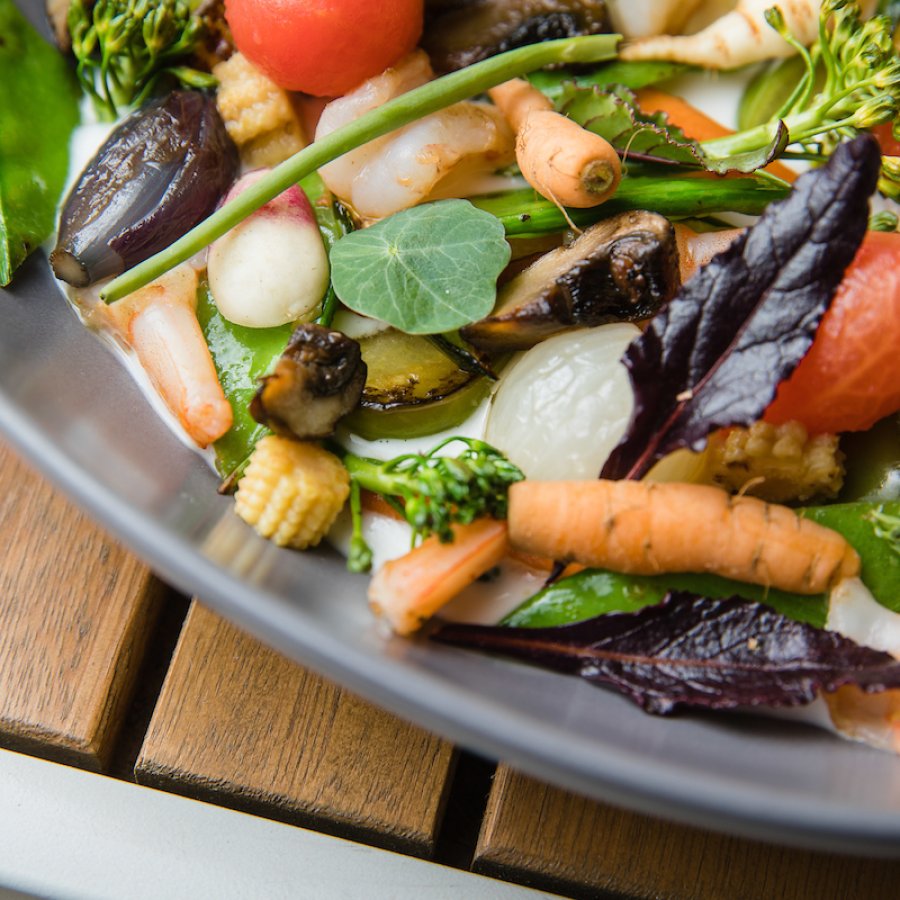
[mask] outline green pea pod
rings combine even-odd
[[[532,84],[540,90],[555,103],[563,96],[565,84],[574,82],[579,87],[622,85],[634,90],[660,83],[689,72],[698,70],[694,67],[680,63],[665,61],[624,61],[616,60],[597,67],[589,73],[582,73],[568,69],[544,70],[532,73],[528,77]]]
[[[538,196],[530,189],[516,190],[489,196],[472,198],[473,205],[496,216],[503,223],[507,237],[535,237],[565,231],[573,226],[586,227],[598,221],[628,210],[651,210],[670,218],[682,219],[726,212],[738,212],[751,215],[761,215],[770,202],[785,198],[790,191],[780,185],[772,184],[758,176],[740,178],[706,179],[660,174],[633,174],[640,170],[639,166],[631,165],[616,194],[602,205],[593,208],[561,210],[553,203]]]
[[[501,624],[518,627],[546,627],[562,625],[613,612],[631,612],[660,602],[669,590],[683,590],[711,598],[739,597],[766,603],[789,617],[820,627],[824,626],[827,614],[827,599],[824,595],[804,596],[773,590],[706,574],[674,574],[651,576],[628,575],[595,569],[587,569],[572,576],[559,580],[527,600],[503,620]]]
[[[17,266],[53,232],[58,201],[65,185],[69,159],[68,148],[70,136],[79,120],[77,82],[61,54],[44,41],[18,10],[13,0],[0,0],[0,165],[0,286],[8,285]]]
[[[900,501],[879,503],[850,503],[808,508],[801,511],[805,517],[841,533],[856,550],[861,559],[861,578],[876,600],[884,606],[896,612],[900,612],[900,548],[887,537],[878,535],[880,530],[875,514],[880,513],[892,517],[900,517]]]
[[[312,206],[322,238],[329,256],[336,242],[353,230],[354,226],[349,216],[341,205],[336,203],[317,172],[313,172],[300,181],[300,186],[305,192]],[[316,320],[317,324],[329,327],[337,309],[339,301],[332,285],[330,283],[322,305],[322,309]]]
[[[748,84],[740,100],[738,111],[738,127],[741,131],[755,127],[770,121],[788,100],[806,70],[805,62],[797,55],[770,64],[761,70]]]
[[[839,500],[844,501],[863,501],[876,502],[900,500],[900,416],[893,415],[884,419],[867,431],[847,434],[841,438],[841,449],[846,455],[846,476]]]
[[[197,310],[198,318],[207,341],[223,389],[233,411],[234,420],[232,428],[214,444],[218,472],[225,478],[232,476],[243,466],[257,442],[268,430],[253,419],[249,412],[249,405],[258,387],[258,379],[269,372],[284,350],[293,330],[292,325],[269,328],[248,328],[231,323],[220,314],[209,292],[208,286],[205,282],[200,286]]]
[[[713,598],[737,596],[767,604],[790,618],[823,628],[827,617],[828,600],[826,595],[805,596],[735,581],[709,574],[667,574],[652,576],[627,575],[594,569],[588,569],[554,583],[527,600],[503,620],[501,624],[518,627],[546,627],[566,624],[613,612],[630,612],[661,601],[669,590],[682,590]],[[900,502],[879,504],[859,503],[806,508],[800,511],[802,515],[841,533],[858,552],[862,563],[862,578],[876,600],[894,611],[900,611],[900,555],[890,541],[878,535],[872,513],[878,509],[891,516],[900,515]]]

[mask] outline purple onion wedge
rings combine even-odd
[[[238,173],[238,155],[211,97],[197,91],[177,91],[150,103],[119,124],[76,182],[63,207],[57,244],[49,258],[57,278],[81,288],[109,276],[117,275],[166,247],[212,213]]]

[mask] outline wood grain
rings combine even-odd
[[[778,847],[671,824],[599,804],[536,781],[505,766],[498,767],[475,855],[475,871],[587,897],[596,897],[601,892],[632,898],[665,898],[671,900],[844,900],[853,896],[870,900],[895,900],[900,894],[900,863],[821,854]]]
[[[375,708],[280,656],[195,602],[189,614],[136,767],[138,782],[419,855],[431,855],[453,763],[452,746]]]
[[[107,764],[143,654],[148,634],[165,589],[147,569],[0,444],[0,531],[4,538],[4,550],[0,559],[0,742],[3,746],[100,771]]]

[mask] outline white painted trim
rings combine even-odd
[[[0,898],[4,888],[59,900],[122,900],[262,898],[401,900],[477,898],[488,900],[524,900],[550,895],[435,864],[11,752],[0,750]]]

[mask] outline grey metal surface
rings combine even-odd
[[[801,726],[746,717],[687,716],[666,720],[647,716],[616,695],[552,673],[424,642],[383,637],[365,607],[365,578],[348,574],[336,554],[285,552],[260,539],[232,513],[229,500],[216,495],[216,479],[197,456],[179,442],[158,419],[115,357],[75,318],[38,255],[23,268],[12,290],[0,292],[0,430],[23,454],[161,574],[277,648],[379,704],[463,744],[568,787],[640,811],[771,840],[869,854],[897,855],[900,850],[900,759]]]
[[[41,256],[36,255],[21,270],[11,290],[0,291],[0,432],[29,460],[172,583],[203,600],[268,643],[379,704],[467,746],[572,789],[643,812],[774,841],[873,855],[900,856],[900,759],[801,726],[746,717],[687,716],[671,719],[649,717],[616,695],[563,676],[422,641],[386,638],[372,621],[365,604],[365,578],[348,574],[336,554],[285,552],[260,539],[231,513],[231,501],[216,495],[217,480],[200,459],[168,432],[112,353],[81,325],[58,291]]]

